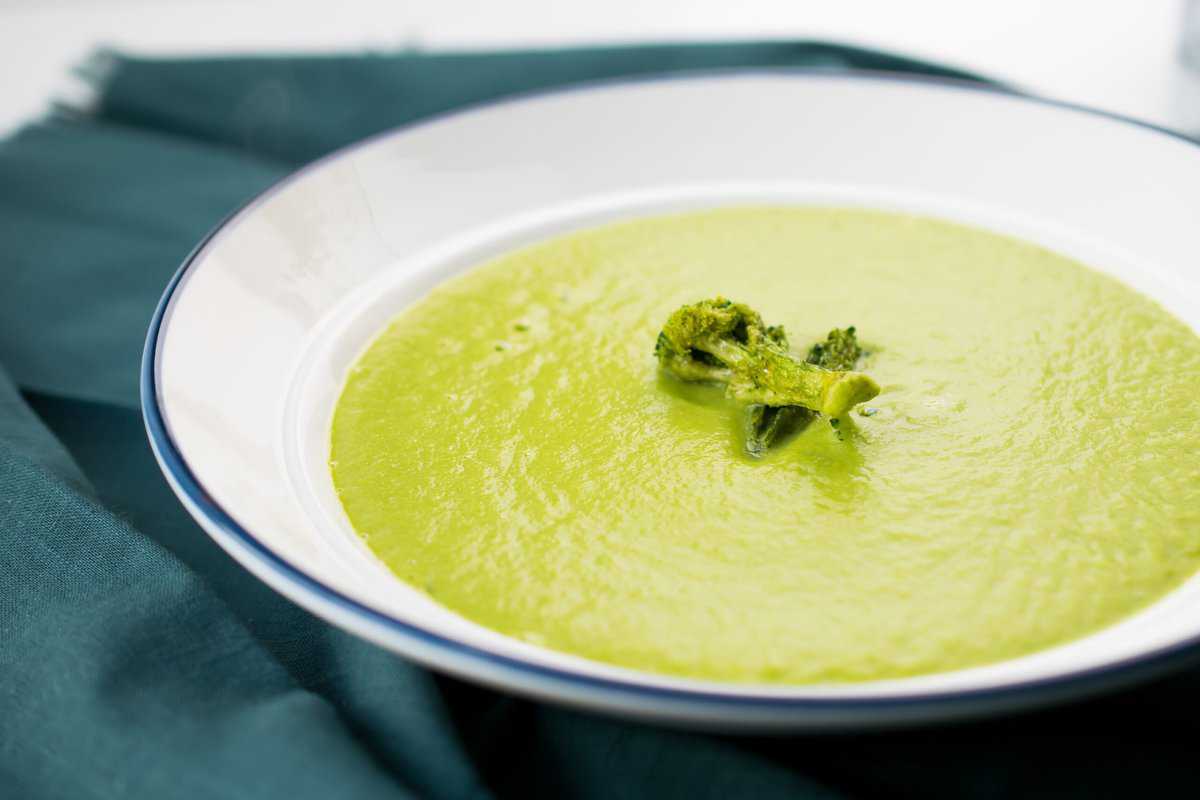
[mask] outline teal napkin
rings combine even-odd
[[[928,797],[1091,796],[1151,792],[1169,782],[1194,790],[1200,672],[1191,672],[1133,691],[1053,711],[994,721],[886,734],[740,738],[664,730],[533,703],[435,675],[327,625],[262,586],[214,546],[176,502],[152,461],[138,412],[137,369],[145,329],[161,289],[193,244],[229,210],[300,164],[361,136],[463,105],[571,82],[679,70],[742,66],[887,69],[970,79],[959,72],[888,55],[815,43],[755,43],[499,53],[146,61],[106,53],[87,64],[99,94],[93,108],[61,110],[0,144],[0,798],[134,798],[653,797]]]

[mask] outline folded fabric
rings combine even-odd
[[[63,110],[0,144],[0,664],[0,798],[247,798],[567,796],[592,797],[1093,796],[1155,791],[1167,781],[1192,792],[1200,672],[1059,710],[988,722],[879,734],[751,739],[670,731],[521,700],[429,673],[310,616],[259,583],[214,546],[170,494],[149,453],[138,412],[137,369],[146,326],[162,288],[193,244],[226,213],[298,165],[365,135],[474,102],[576,82],[674,71],[734,67],[880,69],[971,79],[956,71],[870,51],[804,42],[642,47],[530,52],[146,61],[106,53],[89,64],[99,92],[92,108]]]

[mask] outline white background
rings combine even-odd
[[[1011,0],[992,2],[967,0],[611,0],[590,3],[577,0],[293,0],[0,0],[0,134],[43,111],[50,98],[70,92],[66,72],[96,45],[108,45],[143,54],[185,54],[280,51],[385,50],[404,47],[467,48],[664,40],[816,37],[885,48],[982,72],[1039,93],[1140,117],[1164,125],[1200,130],[1200,85],[1200,78],[1185,79],[1177,57],[1185,0]]]

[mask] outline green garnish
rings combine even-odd
[[[747,407],[747,453],[759,457],[784,430],[801,422],[804,416],[818,413],[834,419],[879,394],[879,386],[868,376],[851,370],[861,353],[853,327],[831,332],[826,341],[813,347],[807,360],[799,360],[789,350],[785,332],[781,326],[765,326],[760,315],[745,305],[720,297],[681,307],[670,316],[659,335],[654,349],[661,368],[683,380],[724,384],[727,397]]]
[[[808,363],[832,370],[852,370],[863,355],[863,351],[857,342],[855,326],[852,325],[844,329],[835,329],[830,331],[825,341],[816,343],[810,348],[806,359]]]

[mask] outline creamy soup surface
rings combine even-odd
[[[330,468],[348,519],[370,547],[399,577],[472,621],[536,644],[622,666],[702,679],[796,684],[861,681],[955,669],[1010,658],[1080,637],[1145,607],[1200,567],[1200,337],[1153,302],[1087,267],[1029,243],[934,219],[852,209],[754,206],[646,218],[566,235],[505,255],[443,285],[399,315],[351,368],[333,418]],[[661,377],[652,354],[657,331],[675,308],[717,294],[745,302],[787,330],[793,350],[801,354],[831,328],[855,324],[868,355],[861,368],[882,385],[869,417],[853,411],[837,431],[820,419],[758,461],[743,454],[740,416],[717,388]]]

